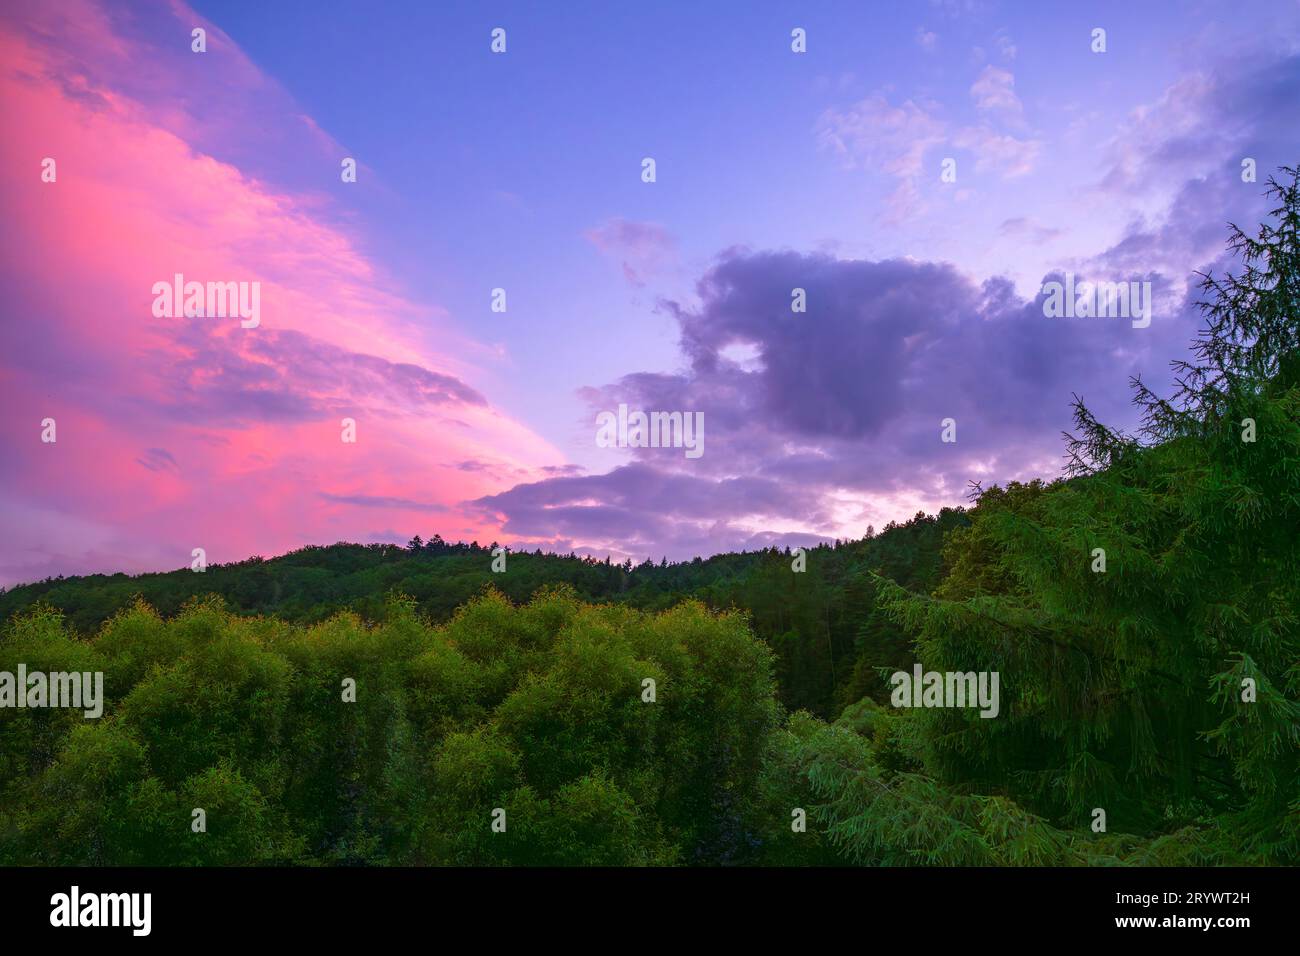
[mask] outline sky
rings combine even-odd
[[[0,8],[0,178],[0,587],[65,574],[186,568],[196,547],[215,563],[341,541],[403,543],[413,535],[644,560],[861,537],[869,527],[965,503],[971,484],[1058,477],[1076,393],[1108,424],[1132,428],[1131,376],[1164,390],[1198,328],[1196,273],[1228,270],[1228,222],[1257,229],[1268,175],[1300,161],[1300,4],[1291,0],[1064,4],[1034,2],[542,4],[6,0]],[[1065,278],[1151,285],[1151,321],[1045,314],[1043,284]],[[703,454],[598,441],[598,417],[621,407],[703,417]],[[156,284],[187,281],[258,284],[259,319],[159,311]]]

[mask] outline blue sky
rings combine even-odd
[[[39,421],[53,376],[77,374],[60,396],[121,449],[120,476],[140,506],[118,512],[104,505],[104,479],[80,483],[35,450],[7,465],[4,510],[25,528],[5,578],[74,570],[165,567],[189,537],[209,538],[222,561],[327,540],[403,540],[415,531],[639,558],[822,540],[964,500],[967,483],[1056,476],[1073,392],[1118,424],[1130,424],[1129,375],[1163,383],[1199,324],[1187,286],[1194,269],[1223,268],[1227,221],[1259,222],[1266,175],[1300,159],[1300,4],[1291,2],[1031,3],[438,3],[226,2],[106,4],[77,0],[57,9],[18,0],[1,20],[14,64],[4,89],[15,163],[54,151],[105,159],[68,165],[58,192],[10,183],[4,197],[22,234],[0,288],[49,319],[57,359],[13,339],[9,398]],[[55,260],[80,249],[88,301],[128,301],[157,274],[218,268],[261,277],[270,298],[264,336],[144,325],[130,311],[122,339],[89,337],[67,300],[66,277],[33,274],[42,240]],[[1151,281],[1157,299],[1152,327],[1045,319],[1038,288],[1064,271],[1111,281]],[[594,417],[619,405],[706,413],[708,452],[696,462],[655,449],[598,447]],[[349,458],[323,441],[344,414],[362,415],[378,447]],[[261,514],[192,518],[194,501],[249,499]],[[808,313],[789,313],[792,287],[808,288]],[[939,420],[959,421],[959,442],[940,444]],[[358,160],[358,183],[340,182],[342,157]],[[188,35],[201,23],[210,49],[196,56]],[[507,53],[490,52],[494,27],[506,29]],[[507,290],[507,313],[488,308],[495,287]],[[657,182],[641,182],[642,158],[655,158]],[[807,53],[791,51],[792,29],[806,30]],[[1255,159],[1259,181],[1243,182],[1242,159]],[[1106,30],[1106,52],[1092,51],[1093,29]],[[956,181],[941,180],[943,160],[955,160]],[[68,449],[104,461],[105,446]],[[50,205],[66,200],[67,234]]]
[[[670,370],[680,363],[676,324],[654,311],[658,296],[685,296],[714,255],[732,246],[809,251],[830,248],[852,256],[942,258],[984,273],[1009,272],[1027,289],[1051,266],[1116,240],[1140,206],[1103,208],[1079,201],[1079,190],[1097,180],[1106,147],[1133,108],[1157,101],[1178,77],[1217,57],[1232,62],[1235,48],[1256,48],[1278,23],[1295,43],[1295,4],[826,3],[502,4],[197,3],[326,130],[358,157],[377,188],[356,190],[351,206],[374,249],[415,297],[443,305],[476,338],[508,354],[493,370],[497,399],[560,444],[572,444],[585,410],[570,390],[555,387],[557,365],[575,382],[598,384],[639,369]],[[1006,179],[996,170],[975,170],[972,150],[955,145],[927,150],[932,168],[944,154],[956,157],[970,198],[882,224],[881,211],[897,183],[868,164],[843,162],[823,140],[824,117],[878,93],[892,106],[924,102],[952,128],[983,119],[969,89],[986,68],[1011,73],[1024,116],[996,129],[1041,146],[1034,174]],[[675,245],[675,263],[646,288],[632,288],[583,235],[618,218],[662,225]],[[1000,224],[1024,216],[1064,233],[1051,251],[998,240]],[[508,318],[487,311],[488,289],[508,290]],[[639,181],[640,158],[655,156],[660,179],[650,188]],[[491,56],[488,35],[497,26],[507,29],[508,53]],[[808,54],[792,55],[789,33],[797,25],[808,33]],[[1090,52],[1094,26],[1108,30],[1105,56]],[[589,454],[589,442],[577,436],[576,455]],[[552,361],[531,363],[520,358],[540,352]],[[936,171],[922,189],[938,194]]]

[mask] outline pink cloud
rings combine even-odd
[[[614,218],[585,232],[583,236],[605,255],[621,260],[624,275],[633,285],[643,285],[645,278],[662,269],[676,257],[676,242],[666,228],[657,223],[632,221],[621,218]]]
[[[427,532],[442,510],[508,486],[492,473],[446,469],[443,463],[492,457],[518,474],[539,477],[565,459],[529,429],[499,412],[466,380],[475,370],[442,360],[452,334],[442,310],[402,297],[394,280],[361,252],[351,231],[330,220],[329,200],[251,173],[239,157],[294,139],[294,158],[337,174],[339,153],[325,133],[209,23],[208,54],[189,52],[189,29],[203,20],[179,4],[135,14],[159,17],[180,39],[175,50],[156,50],[119,11],[79,2],[57,6],[18,4],[0,15],[0,96],[7,129],[0,141],[6,226],[0,281],[8,317],[0,328],[0,378],[7,414],[0,419],[4,519],[14,530],[0,563],[0,584],[40,577],[51,569],[105,570],[183,567],[193,546],[219,561],[366,534],[383,526]],[[238,318],[154,318],[152,285],[179,272],[193,280],[261,283],[261,324],[242,329]],[[341,418],[357,420],[357,443],[341,442]],[[57,443],[42,444],[40,421],[57,420]],[[491,537],[492,527],[473,515],[453,519]],[[41,182],[43,158],[57,162],[57,182]],[[220,102],[223,111],[196,110],[195,105]]]

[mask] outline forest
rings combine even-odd
[[[1254,235],[1232,228],[1233,272],[1200,280],[1203,330],[1175,371],[1177,387],[1169,397],[1132,382],[1140,427],[1131,433],[1104,424],[1078,399],[1061,478],[972,489],[971,503],[798,553],[773,549],[671,563],[616,564],[584,556],[510,552],[505,572],[492,571],[494,547],[413,537],[407,546],[338,544],[191,571],[50,579],[0,593],[0,671],[103,672],[105,701],[99,720],[67,708],[0,708],[0,865],[1005,865],[1295,865],[1300,859],[1300,176],[1270,183],[1278,207]],[[919,665],[927,670],[1000,674],[1000,706],[993,720],[970,708],[892,706],[889,674]]]

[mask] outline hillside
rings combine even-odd
[[[1067,478],[981,488],[972,505],[808,552],[802,571],[790,554],[768,551],[633,568],[556,555],[514,555],[494,574],[489,548],[413,541],[410,547],[339,545],[193,572],[81,577],[16,588],[0,598],[0,699],[17,671],[103,673],[102,714],[38,705],[0,708],[0,864],[196,864],[1293,865],[1300,861],[1300,318],[1300,172],[1271,186],[1281,205],[1256,239],[1232,232],[1244,272],[1201,282],[1205,327],[1170,399],[1132,383],[1143,427],[1134,436],[1104,425],[1077,399]],[[191,839],[191,816],[204,811],[207,839]]]
[[[60,611],[77,634],[93,635],[116,613],[142,599],[163,615],[174,615],[188,602],[215,594],[232,613],[274,616],[287,621],[312,625],[344,609],[371,623],[384,621],[390,594],[411,597],[419,613],[435,624],[449,620],[455,610],[489,586],[522,603],[546,586],[565,584],[586,601],[620,603],[646,610],[666,609],[683,599],[696,599],[716,610],[737,609],[748,613],[755,633],[777,649],[786,704],[826,714],[862,696],[865,677],[856,664],[870,644],[869,664],[899,663],[906,655],[906,637],[897,627],[872,616],[870,571],[877,571],[913,590],[927,590],[939,581],[941,536],[968,520],[960,508],[933,517],[921,515],[858,541],[821,546],[808,552],[806,573],[792,573],[790,553],[772,550],[723,555],[681,563],[612,564],[588,558],[528,552],[508,554],[505,572],[492,572],[492,545],[445,543],[435,535],[428,543],[415,539],[407,546],[342,544],[305,548],[280,557],[209,566],[201,574],[188,569],[132,576],[118,574],[51,579],[0,593],[0,614],[5,620],[39,602]]]

